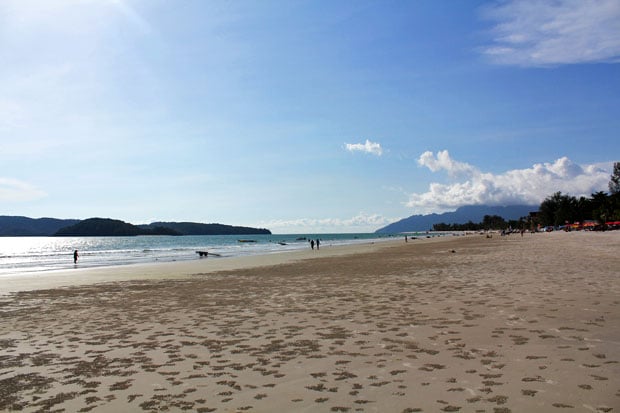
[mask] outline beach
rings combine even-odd
[[[212,412],[479,412],[620,411],[620,231],[531,234],[488,237],[481,235],[395,241],[222,260],[215,259],[58,272],[54,275],[4,278],[0,294],[0,411],[130,412],[181,411]]]

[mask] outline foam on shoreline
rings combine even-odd
[[[314,259],[353,254],[375,253],[382,248],[403,243],[403,239],[381,240],[383,241],[332,246],[324,245],[318,250],[305,249],[265,254],[222,258],[218,257],[197,258],[191,261],[166,262],[134,264],[102,267],[80,268],[79,263],[74,269],[42,272],[38,273],[21,273],[17,275],[7,275],[0,277],[0,295],[12,292],[65,287],[109,282],[146,279],[176,279],[186,277],[198,273],[209,273],[289,263],[299,260]],[[454,237],[441,236],[443,237],[421,238],[409,241],[413,243],[446,242]]]

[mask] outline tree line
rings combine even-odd
[[[523,217],[518,220],[506,220],[500,216],[496,215],[485,215],[482,222],[476,223],[472,222],[471,220],[466,223],[461,224],[453,223],[454,224],[439,223],[433,225],[433,231],[476,231],[492,229],[505,230],[510,228],[517,229],[524,228],[527,224],[527,218]]]
[[[497,215],[485,215],[482,222],[478,223],[469,222],[464,224],[451,224],[441,223],[433,225],[433,231],[472,231],[492,229],[506,230],[510,228],[515,229],[528,229],[549,226],[556,227],[575,222],[594,221],[603,226],[607,222],[615,222],[620,221],[620,162],[615,162],[609,184],[609,192],[600,191],[592,194],[590,198],[582,196],[578,198],[567,194],[563,194],[559,191],[548,197],[540,204],[538,211],[530,216],[508,221]]]

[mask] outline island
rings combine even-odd
[[[108,218],[91,218],[82,220],[74,219],[39,218],[35,219],[22,216],[0,216],[0,236],[123,236],[164,235],[172,236],[193,235],[270,235],[271,231],[267,229],[227,225],[216,223],[209,224],[192,222],[154,222],[150,224],[138,225],[131,224],[120,220]]]

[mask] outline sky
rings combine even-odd
[[[537,204],[557,191],[579,197],[606,190],[614,162],[620,160],[620,0],[427,1],[355,0],[218,1],[184,0],[0,0],[0,5],[0,215],[67,218],[109,217],[137,224],[159,221],[188,221],[269,228],[273,233],[369,232],[411,215],[452,211],[463,205]]]

